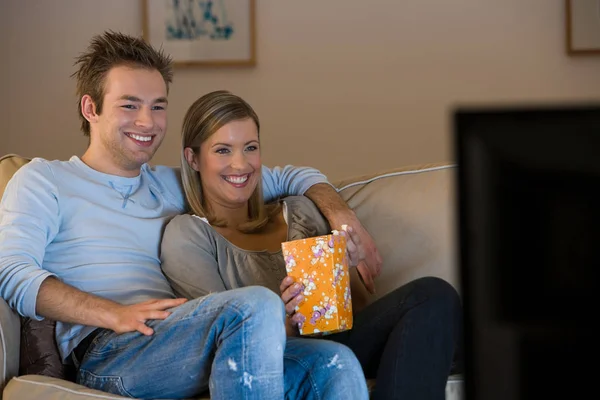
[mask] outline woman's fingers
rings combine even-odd
[[[285,309],[287,314],[292,316],[295,312],[296,307],[304,300],[304,296],[301,294],[296,295],[298,296],[293,297],[290,301],[285,304]]]
[[[298,306],[302,300],[304,300],[303,292],[304,288],[302,284],[293,281],[292,277],[287,277],[282,280],[280,287],[281,293],[281,298],[285,305],[286,314],[290,315],[294,313],[296,306]]]
[[[288,287],[294,283],[294,279],[289,276],[286,276],[282,281],[280,285],[280,293],[284,294],[283,293]]]

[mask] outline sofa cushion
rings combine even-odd
[[[74,383],[54,378],[35,375],[27,375],[12,379],[8,384],[3,394],[3,400],[92,400],[96,399],[101,400],[107,400],[128,399],[128,398],[93,389]],[[202,397],[198,400],[208,400],[208,397]]]
[[[6,186],[8,182],[17,170],[22,166],[28,163],[32,159],[13,154],[10,154],[0,157],[0,199],[4,192]]]
[[[0,391],[5,383],[18,374],[19,362],[20,334],[20,321],[18,316],[1,297],[0,300],[0,386]]]
[[[54,332],[55,322],[50,320],[36,321],[29,318],[20,318],[21,322],[21,326],[20,337],[21,341],[19,363],[19,375],[30,374],[36,374],[65,379],[72,379],[72,369],[63,365],[56,345]],[[13,154],[9,154],[0,158],[0,198],[8,182],[17,170],[24,165],[28,163],[30,159]]]
[[[352,286],[353,307],[358,310],[396,288],[414,279],[425,276],[435,276],[444,279],[460,290],[456,266],[454,242],[454,165],[439,163],[405,167],[357,177],[334,183],[342,197],[355,212],[376,243],[383,259],[382,274],[375,279],[376,295],[370,295],[355,276],[351,278]],[[356,269],[352,269],[351,275],[356,275]]]

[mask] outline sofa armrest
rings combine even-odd
[[[2,391],[10,379],[18,375],[19,366],[20,344],[20,319],[16,313],[8,305],[4,300],[0,298],[0,400]]]

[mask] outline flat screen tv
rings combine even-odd
[[[599,349],[600,245],[600,104],[572,104],[568,105],[457,107],[452,112],[454,153],[457,164],[457,226],[459,264],[465,315],[465,400],[552,399],[574,399],[596,397],[600,387]]]

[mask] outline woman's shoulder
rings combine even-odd
[[[210,225],[206,219],[192,214],[182,214],[174,216],[167,224],[163,236],[163,241],[173,239],[193,240],[196,239],[207,239],[214,240],[215,231],[210,226]]]

